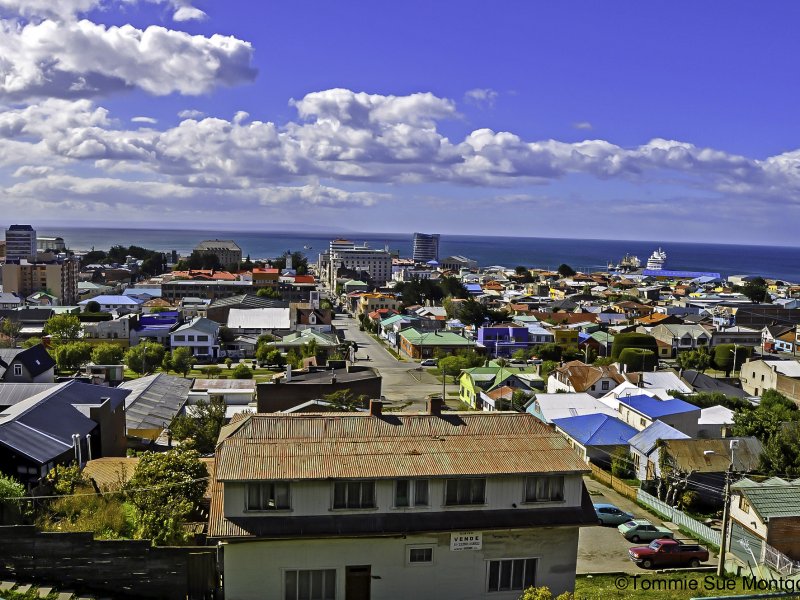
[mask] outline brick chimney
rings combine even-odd
[[[428,398],[428,414],[433,415],[441,415],[444,404],[445,404],[443,398],[436,396]]]
[[[369,412],[370,416],[378,417],[382,416],[382,410],[383,402],[380,400],[371,399],[369,405]]]

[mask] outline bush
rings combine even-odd
[[[696,512],[697,509],[700,502],[700,496],[698,492],[689,490],[684,492],[681,496],[679,502],[679,507],[683,510],[687,510],[691,512]]]
[[[89,486],[75,488],[80,495],[67,495],[52,501],[36,520],[36,525],[45,531],[65,532],[90,531],[99,539],[112,539],[131,538],[134,532],[134,521],[129,507],[125,506],[119,495],[114,494],[96,495]]]
[[[253,375],[252,371],[245,363],[239,363],[232,371],[232,377],[236,379],[252,379]]]
[[[657,368],[658,359],[656,354],[649,350],[629,347],[621,351],[618,361],[625,366],[627,372],[649,371],[653,371]]]
[[[565,592],[554,598],[552,593],[547,586],[542,586],[540,587],[530,587],[523,591],[522,595],[519,596],[518,600],[575,600],[574,594],[570,592]]]
[[[658,349],[656,340],[653,336],[641,333],[631,332],[616,335],[614,339],[612,347],[611,357],[615,360],[619,360],[622,351],[628,348],[637,348],[649,350],[658,356]]]

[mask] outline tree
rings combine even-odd
[[[206,377],[210,379],[214,379],[219,377],[222,371],[222,369],[217,365],[210,365],[203,368],[202,370]]]
[[[29,348],[43,343],[41,338],[37,337],[32,337],[25,340],[21,344],[23,348]]]
[[[9,338],[9,348],[16,348],[16,343],[22,327],[22,323],[19,321],[15,321],[9,318],[5,318],[0,325],[0,333],[1,333]]]
[[[101,311],[101,306],[98,302],[94,300],[90,300],[86,305],[85,312],[92,313],[97,313]]]
[[[649,350],[658,356],[658,348],[656,339],[652,336],[647,334],[632,332],[615,335],[612,347],[611,356],[615,361],[619,359],[622,351],[627,348],[639,348]]]
[[[525,406],[531,398],[531,394],[524,391],[525,390],[517,389],[513,391],[512,396],[510,409],[519,412],[525,412]]]
[[[538,346],[534,351],[539,358],[545,361],[560,361],[562,356],[563,351],[561,347],[554,343],[549,343]]]
[[[256,292],[257,296],[275,299],[282,299],[282,295],[279,290],[271,287],[263,287]]]
[[[558,362],[550,360],[544,360],[539,366],[539,374],[542,379],[547,379],[552,371],[553,371],[560,366]]]
[[[766,281],[762,277],[757,277],[745,283],[745,284],[742,288],[742,293],[746,296],[753,302],[758,303],[767,303],[771,301],[771,297],[769,293]]]
[[[19,517],[20,506],[22,501],[16,499],[26,496],[26,489],[24,485],[12,477],[4,474],[0,473],[0,524],[13,524]]]
[[[767,441],[763,448],[760,458],[760,468],[766,475],[794,478],[800,477],[800,423],[793,421],[787,425],[780,427]]]
[[[740,346],[732,344],[721,344],[715,347],[713,361],[716,368],[726,372],[726,377],[730,376],[731,370],[735,370],[741,366],[752,353],[752,348],[744,346]]]
[[[252,370],[242,363],[239,363],[232,371],[232,377],[236,379],[252,379],[253,377]]]
[[[171,369],[185,377],[190,370],[191,370],[194,363],[194,358],[190,349],[186,347],[179,347],[171,352]]]
[[[344,411],[355,411],[362,403],[352,395],[352,392],[348,389],[343,389],[323,396],[324,400],[330,403],[339,410]]]
[[[62,371],[71,371],[79,368],[91,360],[92,354],[92,346],[85,342],[69,342],[61,344],[54,349],[54,358],[58,366],[58,369]]]
[[[192,408],[191,414],[182,414],[173,419],[170,428],[173,438],[181,442],[185,442],[188,447],[197,451],[202,454],[210,454],[214,452],[220,431],[226,420],[226,404],[220,397],[212,397],[210,403],[200,399]]]
[[[563,278],[576,276],[576,272],[573,268],[566,264],[561,264],[557,270],[558,274]]]
[[[460,356],[446,356],[438,361],[438,367],[444,376],[451,376],[456,384],[463,368],[464,369],[469,368],[466,359]]]
[[[756,407],[746,406],[734,414],[734,424],[732,432],[734,436],[753,436],[757,438],[764,444],[777,433],[784,423],[800,420],[800,412],[794,402],[774,390],[766,390],[762,395],[760,404]]]
[[[711,357],[706,348],[704,347],[696,350],[689,351],[678,354],[676,361],[680,369],[687,370],[691,370],[703,372],[711,366]]]
[[[209,475],[205,465],[201,462],[197,450],[179,448],[163,453],[147,452],[141,456],[132,477],[124,486],[128,501],[135,507],[137,528],[136,536],[141,539],[152,539],[155,545],[177,544],[186,540],[183,524],[198,507],[207,487],[207,482]]]
[[[50,335],[54,345],[76,340],[80,337],[82,330],[82,326],[78,316],[65,313],[52,316],[45,324],[43,331],[46,335]]]
[[[620,364],[624,365],[627,372],[646,371],[653,371],[657,368],[658,359],[656,354],[650,350],[630,347],[622,350],[618,360]]]
[[[282,366],[285,364],[285,360],[281,352],[276,348],[265,345],[263,345],[256,351],[256,358],[261,364]]]
[[[124,355],[124,350],[118,345],[110,343],[101,343],[94,347],[91,352],[91,361],[96,364],[101,365],[115,365],[120,364]]]
[[[625,479],[632,477],[633,473],[631,469],[631,458],[626,446],[618,446],[611,455],[611,471],[613,476],[618,478]]]
[[[483,325],[486,319],[486,310],[484,306],[471,297],[461,304],[459,311],[459,319],[466,325],[478,326]]]
[[[138,345],[131,348],[124,354],[124,361],[128,368],[140,375],[144,375],[153,371],[162,364],[165,353],[165,348],[160,344],[153,342],[143,342]]]

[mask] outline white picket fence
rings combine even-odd
[[[671,522],[683,527],[701,540],[719,547],[721,543],[721,532],[716,531],[694,519],[676,508],[672,507],[646,492],[640,488],[637,493],[637,500],[649,508],[658,513]]]

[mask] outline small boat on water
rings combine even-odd
[[[312,248],[312,246],[310,245],[304,245],[304,249],[307,250],[313,249]]]
[[[616,266],[611,262],[608,263],[608,267],[609,271],[617,271],[628,272],[640,268],[641,262],[637,256],[628,254],[626,253],[620,262]]]

